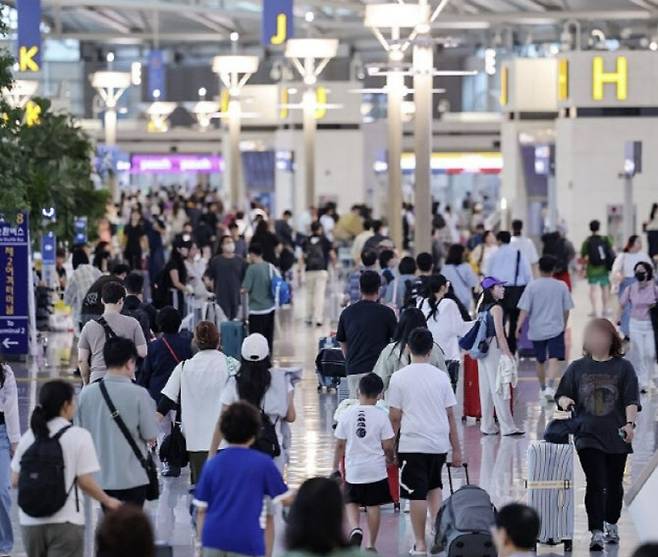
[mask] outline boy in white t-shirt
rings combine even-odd
[[[350,545],[360,546],[363,539],[363,531],[359,528],[360,506],[366,506],[369,535],[367,549],[374,551],[380,524],[380,506],[391,502],[386,464],[393,461],[394,451],[394,433],[387,412],[376,406],[385,388],[382,379],[373,372],[364,376],[359,382],[359,404],[346,411],[339,419],[335,433],[337,441],[335,456],[335,468],[339,469],[341,463],[345,458],[345,492],[347,519],[352,530],[350,536]]]

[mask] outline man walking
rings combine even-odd
[[[600,221],[592,220],[589,225],[591,234],[583,243],[581,249],[581,256],[585,263],[587,279],[590,287],[589,293],[592,310],[590,317],[598,316],[597,307],[597,290],[601,289],[602,316],[610,316],[609,306],[610,298],[610,282],[609,275],[615,257],[609,237],[600,236]]]
[[[242,291],[248,294],[249,320],[249,334],[260,333],[267,339],[271,354],[273,354],[274,319],[276,306],[271,286],[273,274],[275,271],[271,265],[263,259],[263,251],[260,244],[252,242],[248,248],[250,264],[246,271],[242,286]]]
[[[530,263],[519,247],[511,244],[511,234],[507,231],[499,231],[496,237],[499,247],[491,257],[487,265],[487,274],[493,276],[505,284],[505,294],[502,302],[505,318],[508,323],[508,328],[506,336],[511,353],[515,354],[517,347],[516,333],[519,314],[518,303],[526,286],[532,278],[532,272]]]
[[[398,464],[400,468],[401,497],[410,500],[410,512],[415,544],[410,553],[414,555],[425,555],[427,551],[425,532],[428,510],[431,517],[437,517],[442,501],[442,469],[447,459],[448,453],[452,448],[452,466],[461,466],[461,451],[454,408],[457,404],[448,375],[429,363],[434,344],[431,332],[425,328],[419,328],[412,331],[407,344],[411,354],[411,364],[396,372],[391,379],[388,395],[391,420],[396,436],[399,432]]]
[[[512,246],[519,249],[531,266],[532,272],[534,277],[538,277],[538,264],[539,258],[535,244],[531,239],[522,235],[524,224],[522,220],[516,219],[512,221],[512,235],[511,242]]]
[[[228,319],[232,320],[237,317],[240,304],[240,296],[241,282],[245,273],[246,263],[242,257],[236,254],[236,244],[234,238],[228,234],[220,239],[220,253],[211,259],[208,265],[207,276],[212,280],[217,302]]]
[[[390,341],[397,325],[397,320],[392,309],[378,302],[381,282],[380,275],[375,271],[367,270],[362,273],[360,278],[361,300],[347,307],[340,315],[336,337],[346,358],[349,390],[349,398],[357,398],[358,385],[361,378],[372,371],[382,350]]]
[[[560,362],[565,360],[565,334],[570,310],[574,307],[567,285],[562,281],[553,278],[557,259],[551,256],[542,256],[539,260],[540,277],[532,281],[525,290],[518,304],[520,312],[516,333],[517,338],[525,321],[529,321],[528,337],[533,343],[537,366],[537,372],[542,396],[549,402],[553,401],[556,385],[560,375]],[[549,366],[546,370],[546,360]]]
[[[326,288],[329,276],[328,272],[329,264],[335,264],[336,254],[332,244],[324,234],[322,226],[319,222],[313,222],[311,226],[311,234],[304,244],[304,256],[307,298],[306,303],[306,324],[311,326],[314,322],[317,327],[323,326]]]
[[[121,314],[126,296],[126,291],[123,285],[117,282],[111,281],[103,287],[101,297],[104,308],[104,312],[98,320],[89,321],[82,329],[78,349],[78,365],[84,385],[85,384],[98,381],[105,375],[107,368],[104,356],[104,349],[106,341],[117,336],[131,340],[136,347],[137,354],[141,359],[147,356],[147,343],[140,323],[135,318]]]
[[[91,433],[101,465],[99,483],[108,495],[121,501],[142,507],[145,502],[149,478],[128,440],[118,425],[120,418],[144,459],[147,455],[147,445],[155,443],[158,431],[155,415],[155,403],[146,389],[132,383],[137,355],[134,343],[127,338],[113,337],[104,344],[103,356],[107,366],[107,373],[102,380],[83,389],[80,396],[78,418],[80,425]],[[113,405],[116,411],[109,409]]]

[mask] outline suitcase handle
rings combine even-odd
[[[451,494],[454,494],[453,480],[452,479],[451,468],[456,467],[451,463],[447,463],[446,466],[448,473],[449,484],[450,488]],[[463,468],[464,470],[466,481],[466,485],[470,485],[470,480],[468,470],[468,463],[463,463],[459,468]]]

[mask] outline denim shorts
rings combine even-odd
[[[558,335],[549,339],[538,341],[532,341],[536,359],[539,363],[543,363],[548,359],[556,359],[560,361],[565,361],[565,340],[564,331]]]

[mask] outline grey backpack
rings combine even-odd
[[[436,535],[432,554],[445,551],[446,557],[495,557],[496,553],[491,534],[490,529],[495,523],[495,508],[487,492],[481,488],[469,484],[467,464],[464,464],[467,484],[454,492],[451,473],[451,465],[447,465],[451,496],[443,503],[436,520]]]

